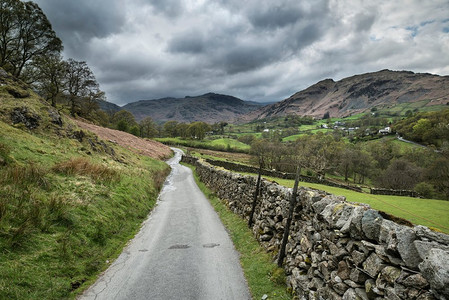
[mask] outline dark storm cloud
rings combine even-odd
[[[267,48],[256,46],[250,45],[248,46],[241,46],[233,48],[231,51],[226,52],[224,56],[220,57],[220,61],[224,70],[229,74],[233,74],[250,71],[251,70],[257,69],[270,63],[271,63],[275,56],[271,51],[273,50]]]
[[[251,22],[255,27],[275,29],[284,27],[296,23],[303,18],[304,14],[300,8],[296,7],[288,7],[277,5],[260,9],[260,8],[255,10],[250,13],[249,18]]]
[[[46,14],[52,24],[54,29],[63,40],[66,50],[71,55],[81,57],[85,55],[85,46],[88,41],[93,38],[102,38],[114,33],[119,32],[125,21],[125,17],[123,13],[123,1],[94,0],[96,1],[86,0],[67,1],[65,0],[34,0],[42,9]]]
[[[182,14],[184,8],[183,1],[179,0],[144,0],[143,3],[147,3],[151,5],[154,9],[156,13],[161,13],[169,17],[176,17]]]
[[[173,54],[182,53],[191,55],[203,61],[207,61],[210,67],[219,69],[227,74],[232,75],[258,70],[272,63],[279,61],[284,61],[299,53],[304,48],[321,38],[328,25],[324,20],[329,11],[323,1],[317,1],[307,8],[302,7],[296,1],[289,3],[279,3],[275,5],[269,5],[257,2],[250,3],[244,2],[239,6],[240,10],[235,10],[238,6],[228,9],[241,20],[237,23],[219,25],[217,21],[216,26],[184,31],[172,37],[168,42],[167,51]]]
[[[202,33],[197,31],[190,31],[188,32],[184,32],[180,35],[176,36],[169,42],[168,47],[168,51],[174,53],[191,53],[195,54],[202,53],[206,50],[205,40]]]
[[[72,35],[79,35],[83,42],[93,37],[104,37],[114,32],[119,31],[125,20],[122,9],[123,9],[122,1],[94,0],[96,1],[86,0],[67,1],[61,0],[35,0],[47,15],[57,31],[66,38]]]
[[[128,0],[36,0],[48,17],[65,47],[64,56],[87,61],[110,101],[121,104],[142,99],[152,99],[170,96],[180,97],[205,93],[210,91],[234,95],[243,99],[263,101],[280,100],[324,78],[340,79],[346,76],[387,68],[444,74],[449,74],[449,39],[447,11],[447,0],[421,1],[417,0],[385,1],[378,0],[365,4],[361,1],[341,0],[281,0],[271,1],[249,0]]]

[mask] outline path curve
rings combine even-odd
[[[251,299],[239,261],[238,255],[222,223],[204,195],[197,186],[190,169],[179,164],[182,151],[174,148],[175,157],[167,161],[173,169],[161,192],[157,205],[136,236],[117,259],[105,272],[79,299],[217,299]]]

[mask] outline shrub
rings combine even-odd
[[[416,184],[414,188],[415,191],[421,196],[425,198],[432,198],[434,195],[435,191],[433,185],[427,182],[421,182],[417,184]]]
[[[133,126],[132,128],[131,126],[129,133],[139,137],[140,135],[140,130],[138,126]]]
[[[238,142],[239,141],[248,145],[252,145],[251,144],[255,139],[256,138],[255,135],[251,134],[244,134],[246,135],[242,135],[238,138]]]
[[[117,130],[118,130],[122,131],[127,132],[129,128],[128,124],[124,120],[120,120],[117,124]]]

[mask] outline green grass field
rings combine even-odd
[[[217,146],[227,148],[229,147],[234,149],[249,150],[250,148],[250,146],[234,139],[226,138],[220,138],[222,139],[217,139],[210,141],[206,141],[207,144],[209,144],[213,146]]]
[[[300,137],[306,134],[304,133],[300,133],[302,134],[299,134],[288,136],[282,139],[283,142],[291,142],[289,141],[293,142],[295,141]]]

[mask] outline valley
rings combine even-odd
[[[286,1],[130,1],[104,0],[90,1],[0,0],[0,299],[199,299],[404,300],[444,300],[449,298],[449,134],[448,18],[445,1],[416,2]]]

